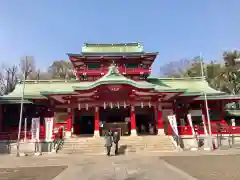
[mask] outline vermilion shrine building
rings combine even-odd
[[[176,114],[180,135],[190,135],[192,132],[187,119],[187,114],[191,112],[194,125],[202,122],[202,113],[207,120],[205,103],[204,102],[203,93],[207,94],[211,122],[218,121],[224,122],[224,108],[225,104],[239,99],[239,97],[226,95],[222,92],[212,89],[204,79],[200,78],[189,78],[183,79],[150,77],[151,67],[158,54],[157,52],[145,52],[143,46],[138,43],[128,43],[126,44],[84,44],[81,54],[68,54],[69,58],[75,69],[76,79],[67,81],[61,80],[51,80],[25,81],[24,100],[24,108],[23,115],[27,120],[29,130],[31,126],[31,118],[36,117],[40,117],[41,121],[41,137],[44,136],[44,117],[54,117],[54,127],[65,126],[65,137],[81,135],[88,135],[101,136],[108,128],[121,130],[121,135],[142,135],[140,134],[171,135],[171,130],[168,124],[167,116],[171,114]],[[18,124],[19,120],[20,104],[22,94],[23,84],[18,84],[12,93],[1,97],[0,120],[0,132],[11,132],[11,138],[16,138]],[[24,120],[22,126],[24,128]]]

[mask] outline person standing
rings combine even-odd
[[[112,145],[112,140],[113,142],[112,137],[112,133],[110,129],[105,135],[105,146],[107,150],[107,155],[110,156],[111,149]]]
[[[120,138],[120,133],[117,131],[116,130],[113,134],[113,140],[115,144],[115,155],[119,154],[118,153],[118,145]]]

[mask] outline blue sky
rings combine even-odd
[[[200,1],[192,0],[106,0],[5,0],[0,0],[0,59],[1,63],[18,63],[21,57],[27,55],[33,55],[37,63],[38,67],[45,68],[49,66],[53,60],[67,59],[66,53],[77,53],[81,51],[81,46],[84,42],[99,43],[107,43],[130,42],[141,41],[145,46],[146,51],[158,51],[160,54],[153,66],[153,74],[159,74],[159,66],[169,61],[189,58],[197,56],[201,53],[205,60],[215,60],[220,58],[223,51],[227,50],[240,49],[240,26],[239,22],[240,12],[239,8],[240,4],[240,0],[202,0]]]

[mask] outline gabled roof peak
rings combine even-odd
[[[102,78],[110,76],[122,76],[123,78],[127,78],[121,74],[118,69],[118,67],[113,61],[112,66],[111,64],[108,68],[108,70],[107,74],[102,77]]]

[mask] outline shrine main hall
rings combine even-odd
[[[0,132],[12,132],[12,138],[16,138],[18,128],[21,98],[23,89],[24,89],[23,104],[23,118],[28,120],[22,122],[22,128],[24,128],[24,122],[27,122],[27,130],[31,129],[31,118],[40,117],[40,137],[44,139],[44,118],[48,117],[53,118],[53,127],[55,131],[58,127],[63,127],[65,132],[65,137],[84,136],[92,136],[96,137],[104,135],[104,132],[110,129],[121,131],[121,136],[152,135],[171,135],[171,131],[169,127],[168,115],[175,114],[179,130],[179,134],[184,135],[192,134],[187,117],[187,114],[191,113],[193,124],[199,124],[202,120],[202,114],[207,119],[206,107],[204,101],[204,94],[207,94],[208,105],[211,123],[218,121],[225,121],[224,116],[224,108],[227,103],[239,100],[239,97],[228,95],[223,92],[214,89],[209,86],[207,81],[203,78],[169,78],[153,77],[150,75],[152,65],[159,53],[157,52],[146,52],[142,44],[138,43],[98,44],[91,44],[87,43],[82,46],[82,53],[69,53],[67,54],[73,66],[76,78],[71,80],[60,80],[56,79],[48,80],[30,80],[17,84],[13,92],[0,97]]]

